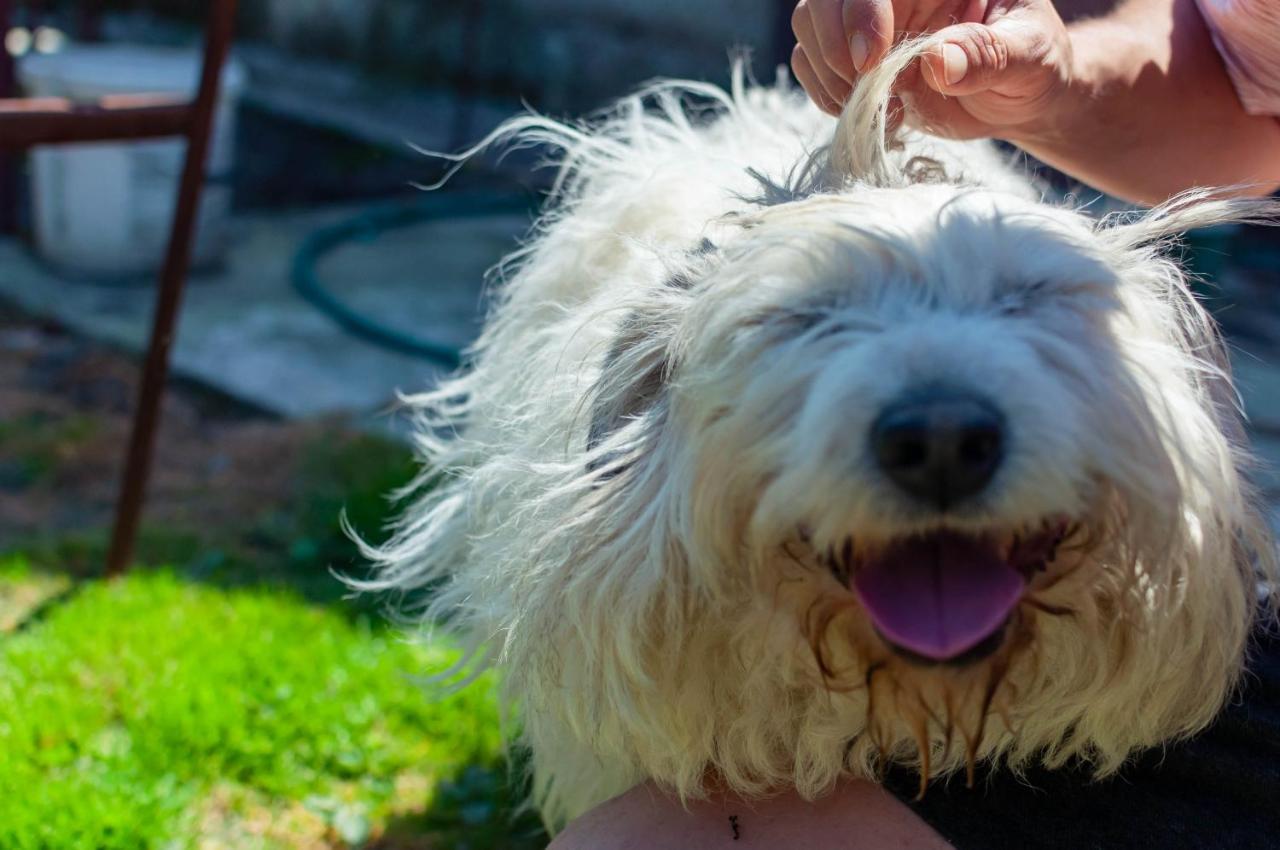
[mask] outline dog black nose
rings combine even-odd
[[[988,403],[971,395],[935,393],[927,396],[918,396],[892,404],[883,411],[872,427],[871,444],[878,465],[897,486],[915,498],[937,508],[946,509],[982,491],[992,479],[1004,456],[1005,429],[1002,415]]]

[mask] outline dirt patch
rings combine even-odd
[[[33,538],[92,533],[101,535],[111,524],[140,372],[138,361],[130,355],[68,333],[56,325],[18,318],[0,320],[0,545]],[[264,517],[270,517],[305,501],[308,469],[327,462],[316,457],[317,447],[332,453],[367,437],[343,419],[298,422],[281,420],[189,384],[173,382],[166,396],[144,521],[152,529],[196,529],[205,538],[260,536]],[[341,492],[330,497],[337,500],[325,521],[336,527]]]
[[[13,632],[25,623],[44,606],[56,600],[72,588],[72,582],[66,576],[42,573],[18,576],[0,576],[0,636]]]

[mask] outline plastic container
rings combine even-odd
[[[161,265],[168,240],[185,150],[184,138],[141,141],[39,146],[32,151],[31,169],[34,234],[37,252],[54,266],[97,277],[124,278],[155,272]],[[72,46],[56,54],[30,54],[18,64],[18,78],[28,96],[60,96],[78,102],[94,102],[108,95],[158,93],[194,98],[202,66],[199,51],[119,45]],[[230,59],[223,71],[206,172],[208,181],[202,199],[192,251],[192,264],[197,267],[217,264],[226,251],[236,105],[245,85],[243,68]]]

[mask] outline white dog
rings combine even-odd
[[[1273,575],[1271,540],[1242,473],[1247,464],[1221,342],[1176,263],[1161,254],[1170,237],[1190,227],[1270,214],[1265,203],[1188,195],[1144,215],[1100,221],[1045,202],[989,148],[884,131],[889,85],[919,45],[897,51],[862,83],[837,124],[788,89],[664,83],[626,101],[604,121],[570,126],[531,116],[514,120],[500,134],[563,150],[555,198],[532,238],[505,266],[511,274],[467,374],[413,400],[423,416],[421,494],[388,544],[369,551],[380,571],[366,586],[401,593],[424,622],[446,623],[470,647],[468,669],[498,664],[523,744],[531,748],[538,801],[553,826],[647,778],[692,799],[710,782],[748,796],[789,786],[812,798],[846,775],[875,777],[888,761],[917,765],[922,780],[988,759],[1011,767],[1081,758],[1106,775],[1137,750],[1197,732],[1213,718],[1236,684],[1255,607],[1257,572]]]

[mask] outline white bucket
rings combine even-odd
[[[53,265],[97,276],[122,277],[154,272],[161,266],[167,246],[186,144],[184,139],[39,146],[32,151],[31,172],[36,250]],[[197,51],[114,45],[72,46],[55,54],[30,54],[18,64],[18,77],[27,95],[64,97],[77,102],[93,102],[107,95],[157,93],[193,98],[198,86],[202,59]],[[210,144],[207,176],[192,249],[193,266],[217,264],[226,250],[236,104],[244,86],[244,70],[230,59],[224,68]]]

